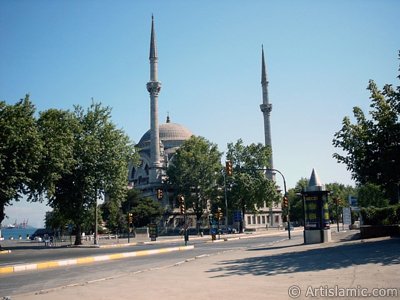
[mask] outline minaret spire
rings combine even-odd
[[[268,84],[266,68],[264,54],[264,50],[262,45],[262,62],[261,79],[262,91],[263,103],[259,106],[262,112],[264,117],[264,127],[265,141],[265,145],[270,147],[272,152],[271,130],[270,121],[270,114],[272,110],[272,104],[269,103],[268,88]],[[274,172],[268,170],[267,174],[268,178],[275,181],[275,177]],[[272,154],[269,160],[269,168],[274,168]]]
[[[266,83],[268,84],[266,72],[265,61],[264,57],[264,53],[263,44],[262,47],[262,65],[261,80],[261,84]]]
[[[150,171],[150,183],[154,183],[159,181],[160,177],[160,141],[159,136],[158,113],[158,95],[160,91],[161,87],[161,82],[158,81],[158,61],[156,43],[154,21],[154,17],[152,16],[151,30],[150,49],[150,53],[149,57],[150,63],[150,80],[147,84],[147,89],[150,95],[150,158],[151,162]]]
[[[151,31],[150,48],[149,58],[150,62],[150,81],[157,81],[158,79],[158,68],[157,70],[158,60],[157,52],[156,39],[154,23],[154,16],[152,15]]]

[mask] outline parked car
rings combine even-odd
[[[232,234],[237,233],[237,230],[234,228],[229,227],[227,228],[220,228],[220,234]]]
[[[43,241],[45,235],[50,236],[48,237],[54,236],[54,231],[50,230],[52,229],[40,228],[42,229],[37,229],[29,238],[30,240]]]

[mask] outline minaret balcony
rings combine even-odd
[[[153,95],[158,95],[161,89],[161,82],[155,81],[150,81],[152,82],[148,82],[146,86],[149,93]]]
[[[270,113],[272,110],[272,104],[268,103],[269,104],[262,104],[261,103],[260,108],[263,113],[267,112],[265,113]]]

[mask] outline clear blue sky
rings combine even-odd
[[[268,73],[270,101],[273,105],[271,124],[275,167],[285,174],[289,188],[294,186],[298,179],[310,176],[312,168],[316,169],[324,183],[335,182],[354,184],[345,166],[339,164],[331,157],[335,150],[332,145],[333,134],[340,129],[343,117],[351,114],[353,106],[360,106],[366,111],[369,105],[369,95],[366,89],[369,79],[373,79],[381,86],[386,83],[398,84],[396,79],[399,62],[397,57],[400,46],[400,1],[345,0],[341,1],[246,1],[242,0],[202,1],[119,1],[85,0],[55,1],[1,0],[0,5],[0,99],[13,104],[28,92],[39,111],[54,108],[71,109],[75,103],[87,107],[93,98],[113,108],[113,119],[136,143],[149,127],[149,96],[145,86],[149,78],[149,64],[148,59],[151,17],[154,13],[159,59],[159,78],[163,85],[159,98],[160,122],[164,122],[168,111],[173,122],[185,125],[196,135],[200,135],[217,144],[225,152],[227,143],[242,138],[246,144],[264,142],[263,117],[259,107],[262,101],[260,78],[261,74],[261,44],[264,45]],[[25,203],[5,209],[10,218],[6,223],[30,217],[30,224],[38,226],[44,218],[43,206],[37,206],[28,213]]]

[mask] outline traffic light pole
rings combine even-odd
[[[339,200],[336,196],[335,200],[336,208],[336,216],[337,228],[337,232],[339,232]]]
[[[228,210],[227,193],[226,180],[226,176],[225,172],[222,172],[224,180],[224,192],[225,208],[225,226],[227,230],[228,224]]]
[[[279,170],[272,168],[267,168],[264,170],[268,170],[273,171],[278,173],[282,176],[284,187],[284,194],[286,198],[287,196],[287,192],[286,181],[284,176]],[[288,231],[288,238],[291,239],[291,233],[290,216],[290,203],[288,200],[287,213]]]
[[[282,177],[284,186],[284,195],[287,196],[287,190],[285,177],[282,172],[277,169],[273,168],[263,168],[247,169],[243,168],[243,170],[256,170],[267,171],[271,171],[279,173]],[[288,225],[288,238],[291,239],[291,235],[290,218],[290,202],[288,202],[288,213],[287,217]]]
[[[187,217],[186,219],[186,212],[184,215],[184,238],[185,246],[187,246],[188,238],[187,228],[186,223],[187,219],[186,221]]]
[[[128,216],[128,245],[130,242],[130,226],[129,213]]]

